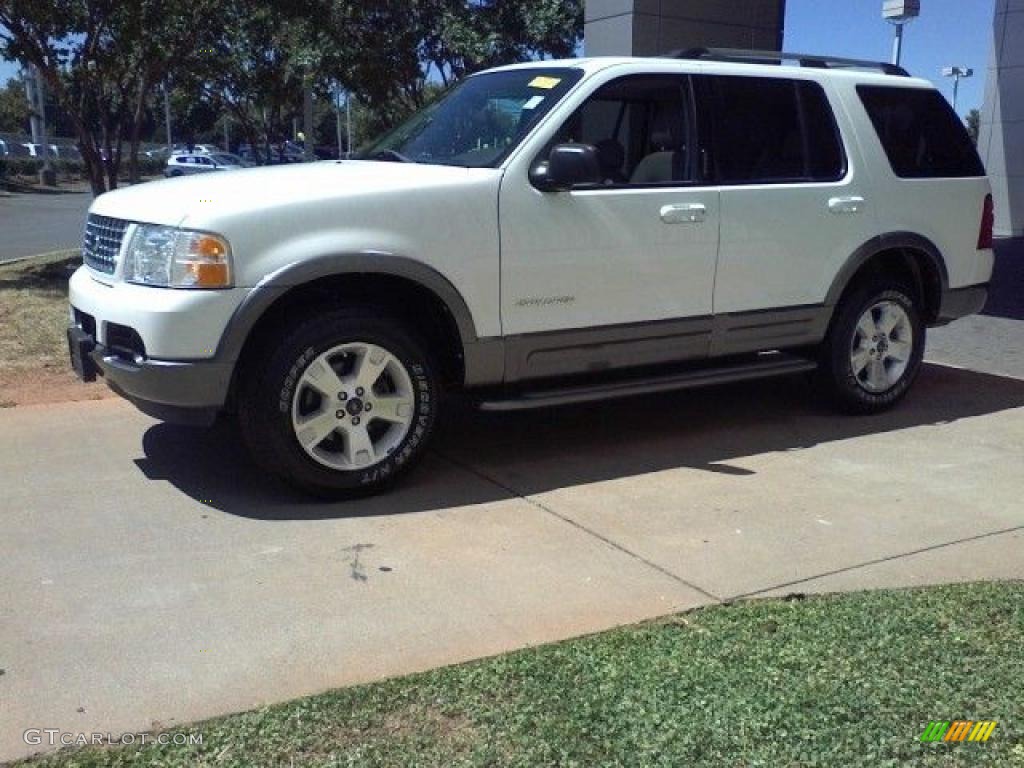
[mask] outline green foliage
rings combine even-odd
[[[214,138],[228,116],[233,138],[260,147],[290,136],[292,119],[301,114],[304,87],[310,83],[319,102],[326,103],[338,84],[356,96],[360,105],[358,135],[364,142],[392,126],[429,100],[437,88],[484,67],[544,56],[571,56],[582,35],[582,0],[259,0],[251,3],[222,3],[215,0],[48,0],[0,0],[0,56],[29,62],[41,68],[56,115],[74,130],[93,189],[99,193],[116,185],[123,152],[136,158],[137,143],[163,129],[162,84],[171,85],[174,139]],[[0,98],[0,119],[18,123],[24,116],[15,111],[7,118]]]
[[[210,33],[207,18],[214,16],[219,4],[212,0],[135,0],[129,3],[118,0],[53,0],[44,3],[31,0],[0,0],[0,55],[30,63],[38,68],[52,97],[73,123],[93,190],[99,193],[117,185],[123,142],[137,142],[147,100],[155,85],[174,67],[187,68]]]
[[[977,145],[980,133],[980,113],[978,109],[971,109],[965,120],[968,132],[973,142]]]
[[[17,156],[13,157],[0,158],[0,167],[8,177],[20,176],[31,177],[37,177],[42,167],[42,160],[38,158]],[[83,161],[77,159],[57,158],[51,160],[51,165],[60,179],[75,179],[88,178],[88,172]],[[165,160],[148,158],[142,155],[139,159],[140,176],[149,176],[161,174],[165,167]]]
[[[339,81],[373,109],[399,113],[423,105],[432,76],[446,86],[466,75],[488,67],[547,56],[571,57],[582,36],[583,0],[520,0],[514,3],[497,0],[470,2],[463,0],[351,0],[333,2],[329,36],[334,43],[324,60],[335,72]]]
[[[70,751],[30,763],[39,766],[337,766],[689,766],[802,766],[883,768],[901,766],[1008,766],[1024,764],[1024,658],[1024,583],[962,585],[918,590],[872,592],[795,600],[751,601],[705,608],[681,616],[375,684],[345,689],[189,726],[187,732],[203,735],[203,745]],[[924,744],[918,738],[931,719],[995,719],[1000,722],[988,743]]]
[[[24,81],[15,78],[11,78],[0,92],[0,132],[21,133],[27,131],[30,112],[26,96]]]

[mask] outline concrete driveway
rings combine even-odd
[[[474,658],[736,597],[1024,576],[1024,322],[1011,307],[1002,317],[977,318],[933,333],[929,357],[913,395],[896,411],[870,418],[839,417],[813,403],[801,378],[519,415],[479,414],[460,408],[447,419],[436,448],[409,482],[386,497],[331,505],[302,499],[251,468],[230,428],[199,431],[155,423],[118,400],[0,410],[0,475],[5,481],[0,562],[0,761],[31,753],[21,735],[26,728],[56,728],[77,733],[148,730],[349,684]],[[1002,356],[984,348],[984,338],[1006,345]]]

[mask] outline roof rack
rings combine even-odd
[[[785,61],[797,61],[801,67],[822,68],[849,68],[878,70],[888,75],[910,77],[909,72],[900,66],[883,62],[786,52],[723,48],[714,48],[698,47],[675,50],[665,55],[669,58],[682,59],[700,59],[746,63],[781,63]]]

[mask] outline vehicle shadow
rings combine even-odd
[[[675,468],[689,468],[744,477],[755,473],[729,462],[762,453],[800,450],[819,444],[990,414],[1024,406],[1024,380],[926,363],[912,394],[897,408],[881,415],[856,417],[837,414],[815,401],[804,377],[797,377],[515,414],[480,413],[456,402],[440,426],[435,445],[420,467],[390,492],[376,497],[334,502],[309,498],[255,468],[229,423],[203,430],[167,424],[153,425],[142,438],[145,457],[136,462],[148,478],[168,481],[189,496],[225,513],[262,520],[324,519],[413,513],[482,503]]]

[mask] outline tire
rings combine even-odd
[[[174,170],[170,172],[169,177],[179,177],[183,175],[183,172],[179,170]]]
[[[926,330],[920,309],[910,290],[895,281],[881,279],[868,282],[854,289],[841,300],[819,357],[818,382],[820,388],[841,410],[865,415],[889,409],[905,396],[919,372],[925,346]]]
[[[376,493],[410,470],[422,456],[435,427],[439,397],[437,369],[424,344],[401,323],[369,308],[351,308],[311,314],[267,344],[265,353],[244,371],[239,386],[239,423],[243,439],[258,464],[296,487],[317,496],[342,497]]]

